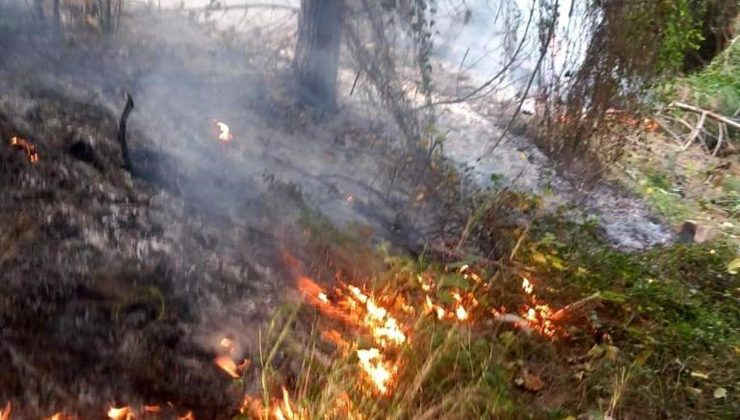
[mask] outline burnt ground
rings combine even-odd
[[[409,197],[418,197],[414,165],[398,165],[399,153],[389,146],[396,134],[383,117],[361,117],[348,110],[320,125],[289,104],[290,86],[283,77],[251,66],[249,53],[214,40],[205,29],[182,18],[135,14],[124,19],[120,32],[109,40],[85,33],[56,34],[35,29],[31,15],[22,10],[0,16],[0,49],[5,57],[0,69],[0,399],[13,401],[14,418],[40,418],[62,410],[89,418],[101,417],[110,405],[171,404],[171,414],[193,411],[197,418],[228,418],[237,412],[244,390],[212,364],[222,336],[234,338],[237,356],[258,359],[260,330],[278,305],[294,298],[292,278],[280,256],[286,247],[296,254],[305,253],[298,219],[310,212],[324,213],[337,225],[352,224],[365,235],[403,245],[419,243],[438,206],[429,195],[408,209]],[[116,133],[123,91],[131,92],[137,105],[128,123],[135,173],[123,169]],[[38,147],[39,161],[33,165],[22,150],[9,144],[11,136],[22,136]],[[236,138],[226,145],[217,141],[212,119],[228,121]]]

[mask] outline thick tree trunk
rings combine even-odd
[[[327,113],[336,110],[337,83],[337,73],[342,31],[342,20],[344,8],[344,0],[301,0],[301,9],[299,20],[298,37],[294,62],[295,71],[299,84],[298,100],[305,105]]]

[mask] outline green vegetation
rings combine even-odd
[[[684,77],[680,77],[665,84],[661,89],[661,93],[666,101],[675,100],[684,101],[696,106],[730,116],[735,115],[740,109],[740,43],[738,39],[740,32],[740,21],[737,22],[735,30],[736,37],[726,49],[714,58],[708,66],[700,71]]]
[[[267,339],[301,366],[292,390],[294,409],[309,418],[539,418],[572,419],[584,414],[589,418],[734,418],[738,408],[736,383],[740,383],[740,334],[739,277],[727,271],[737,249],[727,244],[678,245],[637,253],[624,253],[611,249],[599,239],[595,225],[570,223],[556,216],[537,219],[514,247],[516,258],[495,262],[471,254],[450,260],[428,250],[415,258],[397,255],[385,246],[373,250],[356,233],[336,231],[318,218],[302,218],[310,251],[331,267],[332,276],[362,287],[404,326],[409,340],[388,351],[390,365],[398,367],[388,395],[377,395],[359,366],[356,350],[375,345],[367,333],[317,313],[311,305],[303,305],[297,318],[284,317],[285,332],[266,335],[291,339]],[[531,297],[523,289],[522,278],[530,280],[539,303],[557,309],[567,307],[566,316],[553,322],[558,331],[552,339],[533,331],[530,335],[508,323],[498,321],[491,311],[506,308],[508,313],[518,313]],[[446,306],[454,305],[453,292],[477,298],[466,321],[438,317],[422,309],[425,295]],[[374,259],[380,268],[372,278],[353,278],[355,260],[364,266]],[[341,330],[347,345],[328,345],[321,333],[333,329]],[[269,378],[263,380],[266,403],[280,398]],[[436,288],[429,292],[421,279],[433,279]],[[320,278],[321,265],[306,255]],[[478,273],[481,283],[461,273]],[[486,217],[478,217],[475,224],[486,223]],[[265,350],[270,356],[279,350]]]

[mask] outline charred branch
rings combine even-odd
[[[126,103],[125,105],[119,121],[119,125],[117,137],[118,142],[121,148],[123,163],[123,168],[127,170],[133,174],[134,170],[133,164],[130,156],[129,149],[127,144],[126,135],[127,120],[134,107],[134,103],[130,94],[126,93]]]

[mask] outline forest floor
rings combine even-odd
[[[118,35],[102,42],[79,33],[62,40],[33,30],[29,18],[0,19],[0,49],[7,52],[0,68],[0,271],[0,362],[0,402],[10,401],[11,418],[41,418],[60,412],[85,418],[102,416],[110,407],[127,407],[141,417],[170,418],[191,412],[198,419],[265,416],[292,418],[653,418],[658,417],[731,418],[738,410],[738,278],[727,270],[737,246],[720,239],[703,245],[681,244],[628,253],[613,249],[597,226],[542,212],[540,196],[513,191],[493,191],[475,200],[478,212],[461,221],[450,197],[457,197],[462,178],[449,163],[439,162],[420,179],[420,169],[395,148],[398,133],[378,111],[349,106],[327,124],[317,124],[289,103],[290,85],[266,57],[224,44],[223,39],[183,18],[142,13],[126,18]],[[132,94],[136,105],[128,124],[135,176],[122,168],[116,129],[124,89]],[[214,120],[228,123],[234,138],[220,143]],[[12,140],[20,136],[35,145],[38,161]]]

